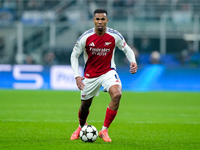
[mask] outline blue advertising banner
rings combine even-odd
[[[161,65],[150,65],[138,69],[138,72],[135,74],[129,74],[129,68],[118,68],[119,75],[122,82],[122,86],[123,90],[134,91],[195,91],[200,92],[200,68],[196,68],[168,67]],[[41,65],[0,65],[0,89],[15,89],[38,90],[44,89],[49,90],[78,90],[75,81],[73,72],[71,66],[63,66],[57,65],[49,67],[45,67]],[[80,73],[83,74],[83,68],[80,67]]]
[[[65,90],[76,90],[78,89],[76,85],[72,69],[70,66],[57,66],[45,67],[41,65],[0,65],[0,88],[3,89],[44,89]],[[80,68],[80,73],[83,74],[83,70],[84,69]]]

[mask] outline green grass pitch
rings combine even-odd
[[[93,143],[85,143],[80,140],[71,141],[70,136],[78,126],[78,111],[80,104],[80,95],[79,91],[26,91],[0,90],[0,150],[30,150],[28,149],[36,150],[72,150],[83,149],[90,150],[94,149],[125,150],[137,149],[146,150],[144,149],[153,150],[184,150],[186,149],[191,150],[200,149],[200,93],[154,92],[123,92],[119,110],[115,119],[109,129],[109,135],[113,142],[109,143],[103,142],[103,140],[99,138]],[[105,115],[106,108],[110,100],[108,93],[100,92],[100,96],[95,98],[91,107],[87,122],[95,126],[98,130],[102,127]]]

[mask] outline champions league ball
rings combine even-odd
[[[82,141],[87,142],[93,142],[97,139],[98,135],[98,131],[97,130],[94,126],[90,125],[86,125],[82,127],[80,133],[80,137]]]

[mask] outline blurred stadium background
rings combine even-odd
[[[132,47],[136,55],[139,68],[138,72],[134,76],[130,75],[128,71],[129,64],[124,55],[121,51],[116,50],[115,60],[123,85],[124,90],[137,91],[166,90],[171,91],[200,91],[200,84],[199,80],[200,74],[200,51],[199,53],[200,27],[199,17],[200,11],[200,0],[0,0],[0,89],[45,89],[68,90],[77,90],[72,71],[70,67],[70,56],[72,49],[78,38],[84,31],[93,27],[93,11],[97,8],[102,8],[107,9],[109,18],[108,26],[121,32],[129,45]],[[80,71],[82,71],[83,61],[82,56],[80,59]]]

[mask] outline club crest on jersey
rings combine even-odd
[[[107,46],[113,43],[111,42],[105,42],[105,46]]]
[[[95,44],[93,42],[89,44],[89,46],[93,46],[94,48]]]
[[[86,95],[82,95],[81,94],[82,98],[86,97]]]

